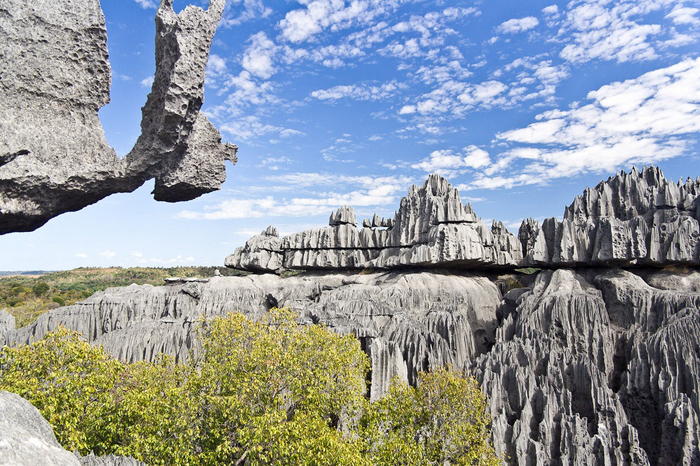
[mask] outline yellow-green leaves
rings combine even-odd
[[[395,380],[388,393],[380,400],[372,405],[363,418],[363,435],[368,453],[374,465],[496,465],[500,463],[490,443],[490,419],[486,410],[486,402],[474,379],[442,368],[419,374],[418,386],[414,388]]]
[[[359,341],[351,335],[339,336],[323,326],[298,324],[295,313],[285,309],[274,309],[257,322],[236,313],[203,322],[199,336],[201,351],[186,364],[178,364],[166,356],[151,363],[124,364],[105,354],[100,346],[91,346],[76,333],[62,328],[31,345],[4,349],[0,352],[0,388],[17,393],[32,402],[51,423],[62,446],[85,453],[129,455],[152,465],[336,465],[340,466],[401,465],[494,465],[499,464],[489,443],[490,431],[485,401],[473,379],[442,369],[420,374],[417,389],[395,380],[385,398],[371,405],[365,397],[369,359],[361,350]]]
[[[57,439],[68,450],[77,450],[87,454],[91,449],[99,454],[108,450],[116,442],[113,433],[107,424],[114,415],[116,403],[114,387],[124,369],[121,363],[106,355],[101,347],[92,346],[82,340],[79,334],[61,328],[50,334],[43,339],[31,345],[14,348],[5,347],[0,355],[0,388],[17,393],[32,402],[42,413],[54,428]]]

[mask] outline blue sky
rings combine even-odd
[[[227,180],[222,190],[185,203],[157,203],[150,196],[152,181],[134,193],[114,195],[81,211],[60,216],[35,232],[0,236],[0,270],[67,269],[82,266],[124,266],[221,265],[225,256],[272,223],[284,234],[327,224],[329,213],[343,204],[354,206],[360,220],[375,213],[391,217],[411,184],[421,184],[430,172],[444,174],[484,220],[501,219],[515,234],[522,218],[560,217],[575,195],[620,170],[654,163],[673,179],[700,176],[700,2],[679,0],[475,2],[388,0],[308,0],[296,1],[230,0],[216,35],[208,67],[204,110],[225,138],[239,146],[239,164],[227,166]],[[140,108],[145,102],[154,70],[154,30],[155,0],[101,0],[107,23],[112,76],[112,102],[99,112],[108,140],[121,156],[129,152],[140,131]],[[207,2],[175,0],[176,11],[190,4],[205,6]]]

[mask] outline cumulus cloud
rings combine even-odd
[[[696,26],[700,25],[700,19],[696,16],[700,10],[696,8],[684,7],[677,7],[666,16],[666,18],[670,18],[674,24],[681,25],[687,25]]]
[[[700,131],[700,59],[689,59],[669,67],[649,72],[637,78],[609,84],[587,94],[590,103],[566,111],[552,110],[538,115],[538,121],[522,128],[497,134],[499,140],[515,146],[502,154],[497,162],[485,169],[470,186],[494,188],[545,182],[550,179],[571,176],[586,172],[611,171],[633,164],[649,164],[685,154],[692,142],[692,137]],[[517,163],[522,164],[518,168],[519,175],[515,177],[503,174]]]
[[[151,87],[153,83],[154,79],[154,75],[153,77],[152,75],[145,78],[140,81],[140,85],[143,87]]]
[[[226,2],[226,7],[223,16],[221,20],[221,24],[226,27],[236,26],[258,18],[268,18],[272,13],[272,9],[264,5],[263,0],[230,0]]]
[[[143,9],[157,9],[157,7],[156,3],[152,0],[135,0],[136,3],[140,5]]]
[[[462,154],[456,154],[451,150],[437,150],[430,153],[429,157],[411,166],[412,168],[424,171],[428,173],[437,173],[447,177],[455,176],[467,168],[482,168],[490,165],[491,161],[488,152],[473,145],[464,148]]]
[[[99,254],[103,257],[110,258],[114,257],[118,254],[116,252],[108,250],[107,250]]]
[[[249,44],[244,53],[242,60],[242,65],[245,70],[257,77],[264,79],[269,79],[276,71],[274,64],[274,58],[279,48],[268,37],[265,33],[261,31],[250,37]]]
[[[303,132],[293,129],[262,123],[257,116],[246,116],[223,122],[220,126],[220,130],[227,133],[236,138],[248,141],[263,136],[273,134],[281,138],[285,138],[304,134]]]
[[[79,253],[75,254],[75,257],[80,258],[87,258],[88,256],[87,254],[83,253]]]
[[[511,19],[504,22],[499,25],[496,30],[500,33],[504,33],[511,34],[523,32],[535,28],[539,23],[537,18],[530,16],[518,19]]]
[[[378,16],[395,9],[399,5],[397,0],[375,0],[371,1],[359,0],[353,0],[347,3],[341,0],[301,0],[299,1],[305,8],[292,10],[286,14],[285,18],[280,21],[279,26],[285,39],[294,43],[304,42],[325,30],[337,31],[351,26],[355,24],[367,24]]]
[[[351,205],[355,207],[369,207],[391,205],[395,204],[399,194],[405,192],[411,180],[405,177],[340,176],[336,174],[312,173],[294,173],[283,175],[266,177],[273,184],[285,184],[298,190],[304,188],[342,185],[356,188],[344,193],[330,191],[312,192],[309,196],[286,199],[277,199],[272,196],[255,199],[243,199],[227,200],[205,208],[204,212],[182,211],[176,217],[186,219],[204,219],[208,220],[322,215],[327,215],[342,205]]]
[[[398,91],[406,88],[406,85],[395,81],[392,81],[379,86],[363,84],[354,85],[343,85],[335,86],[331,88],[323,90],[316,90],[311,93],[311,97],[321,100],[333,101],[345,98],[349,98],[355,100],[369,100],[373,101],[382,100],[393,96]]]
[[[567,13],[559,35],[567,44],[560,52],[561,58],[573,63],[582,63],[596,59],[625,62],[651,60],[658,57],[657,50],[661,47],[684,45],[686,37],[681,35],[683,40],[673,40],[673,36],[678,34],[673,28],[668,28],[660,24],[649,23],[648,14],[676,7],[665,16],[678,25],[697,25],[695,15],[698,9],[683,7],[678,0],[656,1],[651,0],[610,2],[605,0],[571,2],[571,7]]]

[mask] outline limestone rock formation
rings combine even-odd
[[[39,411],[26,400],[15,394],[0,390],[0,466],[34,466],[38,465],[55,466],[80,466],[79,460],[71,453],[63,449],[57,441],[50,425],[42,416]]]
[[[344,206],[330,216],[329,227],[308,230],[275,240],[267,233],[252,237],[244,247],[238,249],[224,261],[227,266],[244,270],[278,272],[284,269],[345,269],[419,267],[442,265],[457,267],[486,268],[516,266],[522,261],[521,245],[516,237],[507,231],[503,224],[494,222],[490,231],[474,213],[470,205],[462,204],[458,191],[439,175],[431,175],[421,187],[412,186],[407,196],[403,198],[394,219],[384,219],[376,215],[370,220],[365,218],[361,231],[356,228],[357,221],[352,207]]]
[[[99,109],[108,103],[111,73],[108,57],[105,20],[98,0],[40,0],[29,2],[0,0],[0,102],[0,233],[34,230],[56,215],[80,209],[113,193],[133,191],[150,178],[156,177],[155,198],[168,201],[188,200],[218,188],[225,178],[225,160],[236,161],[236,146],[221,143],[221,136],[202,113],[204,71],[215,29],[224,7],[224,0],[212,0],[207,11],[191,5],[176,16],[172,8],[172,0],[162,0],[156,16],[156,73],[151,93],[143,110],[142,133],[135,146],[125,159],[120,159],[107,143],[98,116]]]
[[[92,453],[86,456],[79,456],[80,465],[83,466],[145,466],[147,464],[130,457],[110,455],[100,456],[96,456]]]
[[[5,333],[5,344],[31,343],[61,325],[80,332],[92,342],[103,345],[107,351],[125,361],[150,360],[162,352],[183,360],[194,346],[193,330],[202,316],[224,315],[235,309],[256,318],[274,306],[288,306],[298,312],[303,321],[323,324],[341,333],[354,333],[372,358],[372,397],[376,398],[386,390],[395,375],[414,382],[417,372],[445,362],[459,368],[485,351],[493,341],[497,321],[496,312],[500,299],[498,287],[486,277],[449,273],[415,272],[410,273],[338,274],[302,274],[284,279],[271,274],[240,277],[215,277],[206,282],[172,282],[159,288],[148,285],[108,289],[74,305],[60,308],[39,317],[35,324]]]
[[[511,459],[509,464],[617,464],[644,465],[697,464],[700,460],[697,393],[700,377],[700,293],[682,290],[661,290],[648,285],[640,276],[619,269],[582,271],[561,270],[540,272],[532,289],[510,291],[504,298],[503,322],[496,335],[496,344],[471,367],[489,397],[497,450]],[[647,278],[651,283],[658,279],[652,271]],[[695,271],[680,279],[694,280]]]
[[[62,448],[56,439],[51,425],[31,403],[16,394],[0,390],[0,466],[34,466],[38,465],[47,466],[145,466],[144,463],[129,457],[110,455],[99,457],[92,454],[82,457],[74,454]]]
[[[697,182],[668,183],[656,168],[616,176],[575,200],[562,221],[524,222],[518,240],[496,221],[489,231],[445,180],[434,175],[421,187],[412,187],[392,221],[374,216],[359,231],[353,209],[345,206],[330,216],[330,226],[281,237],[271,226],[227,259],[227,265],[258,271],[277,271],[287,268],[315,269],[286,278],[271,274],[211,278],[207,280],[170,280],[162,288],[148,285],[109,289],[78,304],[50,311],[28,327],[0,332],[0,345],[31,342],[61,324],[80,332],[124,361],[151,360],[161,351],[182,360],[198,349],[192,332],[199,319],[239,310],[256,319],[273,306],[291,306],[303,322],[324,324],[338,332],[355,334],[371,359],[371,399],[381,397],[393,376],[415,383],[417,371],[446,364],[475,374],[489,400],[495,447],[509,465],[700,465],[700,271],[696,266],[698,203]],[[521,246],[527,253],[526,263],[545,267],[531,275],[519,275],[515,268],[522,265]],[[400,270],[361,271],[337,270],[364,267],[389,268],[401,266]],[[512,269],[499,277],[494,270],[465,271],[467,267]]]
[[[15,329],[15,318],[4,309],[0,309],[0,336],[7,332],[7,331]]]
[[[563,221],[548,218],[540,226],[538,221],[530,219],[524,221],[519,232],[525,265],[564,267],[586,265],[662,265],[673,263],[700,265],[700,178],[693,180],[689,178],[684,182],[674,183],[667,180],[659,168],[651,167],[639,171],[634,167],[630,173],[623,172],[599,184],[593,189],[587,188],[565,211]]]

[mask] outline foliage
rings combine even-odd
[[[16,276],[0,277],[0,309],[5,308],[14,316],[19,327],[32,323],[38,316],[56,307],[73,304],[90,296],[97,291],[102,291],[110,287],[118,287],[127,286],[133,283],[142,284],[162,285],[167,277],[212,277],[217,269],[223,275],[238,275],[243,273],[231,269],[211,267],[138,268],[116,268],[80,268],[69,271],[52,272],[37,276]]]
[[[30,400],[52,424],[63,447],[85,453],[130,455],[152,465],[319,465],[460,464],[489,465],[498,464],[488,442],[489,434],[485,403],[474,380],[442,369],[420,375],[418,389],[395,381],[386,397],[371,405],[365,398],[369,362],[353,335],[339,336],[323,326],[298,324],[294,313],[285,309],[274,309],[257,322],[235,313],[201,323],[199,356],[192,356],[186,365],[162,356],[156,362],[122,363],[63,328],[30,345],[13,348],[4,347],[0,355],[0,389],[10,390]]]
[[[0,389],[11,391],[31,401],[54,428],[57,439],[69,451],[77,449],[85,454],[93,448],[97,454],[108,450],[115,440],[110,431],[109,420],[113,415],[115,402],[114,391],[115,385],[124,369],[123,364],[105,355],[102,347],[90,345],[81,339],[79,334],[61,328],[36,343],[15,348],[5,347],[0,355]]]
[[[371,406],[363,420],[363,436],[366,440],[369,454],[373,465],[473,465],[488,466],[501,464],[490,444],[490,418],[487,413],[487,405],[476,381],[472,378],[441,368],[433,371],[419,374],[417,387],[412,387],[395,380],[386,395]]]

